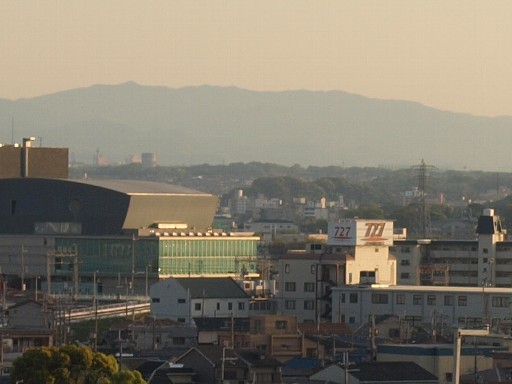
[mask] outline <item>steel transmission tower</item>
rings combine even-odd
[[[419,165],[412,167],[417,171],[418,177],[418,181],[419,201],[420,205],[419,214],[419,218],[420,230],[423,238],[427,238],[430,234],[430,216],[427,207],[426,199],[427,197],[427,186],[429,177],[431,173],[437,169],[436,167],[431,165],[427,165],[423,158]]]

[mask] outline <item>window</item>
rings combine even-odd
[[[304,283],[304,292],[314,292],[315,290],[315,283],[308,282],[310,283]]]
[[[450,372],[446,372],[445,375],[445,381],[448,382],[452,382],[453,380],[453,374]]]
[[[152,303],[160,303],[160,298],[152,298]]]
[[[186,299],[182,298],[178,298],[177,301],[178,304],[184,304],[186,303]]]
[[[415,294],[417,295],[413,295],[413,305],[422,305],[422,295],[421,295]]]
[[[288,310],[292,310],[296,309],[296,305],[295,300],[285,300],[285,308]]]
[[[404,305],[405,303],[405,294],[400,293],[396,295],[396,304],[400,305]]]
[[[349,302],[352,303],[358,303],[358,294],[356,293],[350,293],[349,298]]]
[[[464,296],[462,295],[458,297],[458,306],[467,306],[467,296]]]
[[[447,306],[453,306],[453,297],[454,296],[446,295],[444,297],[444,305]]]
[[[245,310],[245,303],[243,302],[239,302],[238,305],[238,310]]]
[[[233,308],[233,303],[232,302],[228,302],[228,310],[232,310]]]
[[[286,329],[287,327],[287,321],[279,320],[275,322],[275,328],[278,329]]]
[[[483,252],[484,254],[488,254],[488,249],[487,248],[483,248]]]
[[[220,302],[216,303],[216,310],[220,310],[220,303],[218,303]]]
[[[294,282],[285,282],[285,291],[291,292],[296,291],[296,283]]]
[[[340,301],[341,299],[341,303],[345,303],[345,293],[342,293],[341,296],[341,297]]]
[[[436,296],[434,295],[428,295],[427,298],[427,305],[436,305]]]
[[[401,279],[408,279],[410,278],[410,274],[407,272],[401,272],[401,276],[400,274]]]
[[[194,308],[196,311],[200,311],[202,306],[201,307],[201,303],[195,303]]]
[[[495,307],[509,307],[510,305],[509,298],[507,297],[503,297],[495,296],[493,297],[492,298],[492,306]]]
[[[316,265],[314,264],[312,264],[310,268],[310,270],[311,274],[315,274],[316,272]]]
[[[374,293],[371,297],[372,304],[387,304],[388,302],[388,294]]]
[[[410,264],[410,260],[408,259],[402,259],[400,264],[402,265],[400,266],[409,266]]]
[[[314,300],[305,300],[304,303],[304,310],[314,310]]]

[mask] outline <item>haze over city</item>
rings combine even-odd
[[[416,101],[438,109],[487,116],[512,115],[511,61],[512,52],[508,47],[512,37],[512,26],[509,21],[512,5],[510,1],[408,1],[404,0],[346,1],[144,1],[91,1],[0,2],[0,46],[2,53],[0,68],[0,97],[8,99],[28,98],[95,84],[118,84],[131,80],[144,85],[175,87],[202,85],[234,86],[258,91],[307,90],[340,90],[374,98]]]

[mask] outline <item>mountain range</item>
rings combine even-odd
[[[0,98],[0,143],[21,142],[22,137],[35,136],[44,147],[69,147],[71,161],[91,163],[97,151],[113,162],[123,162],[131,156],[147,152],[156,153],[159,165],[221,164],[256,161],[286,165],[410,167],[422,161],[440,168],[494,171],[508,171],[509,144],[512,140],[512,116],[486,117],[439,110],[415,102],[373,99],[340,91],[321,92],[301,90],[277,92],[260,92],[231,87],[204,86],[179,88],[147,86],[130,82],[116,85],[95,85],[27,99],[9,100]]]

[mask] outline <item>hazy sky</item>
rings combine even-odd
[[[254,90],[342,90],[377,98],[413,100],[441,109],[492,116],[512,113],[512,1],[380,0],[329,1],[275,0],[194,1],[108,0],[59,1],[3,0],[0,4],[0,97],[11,99],[34,96],[101,83],[110,84],[134,81],[144,85],[162,85],[172,87],[207,84],[227,86],[231,85]]]

